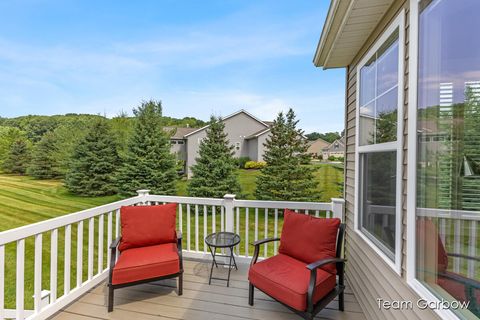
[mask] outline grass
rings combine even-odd
[[[30,177],[0,174],[0,231],[11,229],[108,203],[120,200],[121,196],[95,197],[81,197],[70,194],[58,180],[36,180]],[[318,193],[321,201],[330,201],[330,197],[340,197],[343,183],[343,170],[341,166],[322,164],[316,166],[315,177],[319,180]],[[5,308],[15,308],[15,283],[16,243],[10,243],[5,246]],[[34,237],[28,237],[25,242],[25,309],[33,309],[34,257]],[[242,241],[239,250],[241,255],[245,255],[245,245],[255,240],[255,210],[249,210],[248,215],[249,234],[248,241],[245,241],[245,233],[246,209],[239,209],[240,221],[239,232],[242,237]],[[59,228],[58,233],[57,294],[58,298],[63,294],[64,256],[65,228]],[[50,232],[43,233],[42,274],[42,289],[50,289]],[[239,170],[239,177],[244,197],[248,199],[254,199],[255,180],[260,171],[248,170]],[[77,257],[77,226],[72,224],[71,249],[71,274],[70,287],[74,288],[77,281],[76,273]],[[265,212],[261,209],[258,213],[258,238],[274,235],[273,225],[274,213],[272,209],[268,214],[269,222],[265,233]],[[83,232],[83,249],[82,254],[83,268],[82,281],[87,280],[87,255],[88,221],[84,221]],[[204,206],[198,206],[198,244],[199,250],[204,250]],[[191,249],[195,250],[195,206],[191,207],[191,236],[190,243]],[[104,269],[107,265],[106,217],[105,216],[103,246],[104,252],[101,264]],[[94,275],[98,270],[98,238],[95,234],[94,243]],[[213,231],[211,207],[206,210],[207,234]],[[178,185],[178,195],[186,195],[187,180],[179,180]],[[187,214],[185,206],[183,214],[184,248],[187,247],[186,231],[187,227]],[[220,211],[217,207],[215,229],[220,231]],[[283,223],[282,216],[278,215],[278,233]],[[274,246],[272,243],[268,248],[268,255],[273,254]],[[99,228],[99,217],[94,219],[95,229]],[[249,252],[250,256],[254,250],[250,248]]]

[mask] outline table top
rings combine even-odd
[[[205,240],[206,244],[210,246],[217,247],[232,247],[238,244],[239,244],[241,239],[239,235],[231,232],[218,232],[210,234],[205,238]]]

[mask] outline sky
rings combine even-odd
[[[328,10],[329,0],[254,1],[224,0],[98,1],[58,1],[26,0],[0,2],[0,117],[11,117],[32,114],[46,115],[72,113],[104,114],[111,117],[123,111],[129,113],[144,100],[153,99],[162,101],[164,115],[181,118],[191,116],[207,120],[211,114],[226,116],[243,108],[263,120],[273,120],[278,112],[293,107],[300,121],[299,125],[307,132],[341,131],[344,126],[344,69],[323,70],[314,66],[312,60]]]

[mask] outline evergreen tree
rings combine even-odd
[[[65,182],[67,189],[76,194],[87,196],[97,196],[110,195],[116,193],[115,174],[119,163],[119,159],[114,139],[107,122],[103,119],[97,119],[92,125],[84,137],[75,148],[66,177]]]
[[[208,197],[221,198],[226,194],[240,194],[240,186],[237,175],[237,165],[233,155],[233,146],[229,144],[226,133],[224,131],[225,126],[221,119],[212,116],[210,120],[210,125],[206,131],[206,138],[201,141],[199,148],[199,156],[196,160],[196,164],[191,167],[193,176],[188,185],[188,192],[190,196],[199,197]]]
[[[175,167],[176,163],[175,156],[170,153],[170,141],[168,136],[162,127],[162,107],[160,101],[151,100],[143,103],[134,112],[136,118],[132,135],[130,137],[124,159],[124,163],[120,171],[118,181],[118,186],[121,193],[125,195],[135,195],[136,190],[143,189],[150,189],[154,194],[171,195],[176,194],[176,181],[177,175]]]
[[[38,179],[48,179],[57,178],[61,176],[60,164],[58,157],[58,151],[56,143],[55,135],[51,131],[44,134],[39,142],[35,146],[32,153],[32,158],[28,170],[28,174]]]
[[[293,110],[291,108],[285,116],[281,111],[271,127],[271,133],[264,145],[266,148],[264,159],[267,164],[261,171],[260,175],[257,178],[257,186],[255,192],[257,199],[266,200],[309,201],[318,199],[318,195],[315,190],[317,185],[313,175],[314,169],[301,164],[308,162],[309,158],[307,151],[308,147],[306,139],[303,138],[303,131],[296,128],[298,121]]]
[[[3,170],[8,173],[25,174],[30,160],[30,153],[28,141],[24,138],[17,138],[11,145],[8,151],[5,159],[3,163]]]

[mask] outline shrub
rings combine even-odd
[[[247,156],[242,156],[244,157],[240,157],[236,159],[239,168],[245,168],[246,163],[252,160]]]
[[[247,161],[245,164],[244,168],[247,169],[261,169],[265,167],[266,166],[266,162],[260,161]]]
[[[333,156],[329,156],[328,159],[330,161],[335,161],[336,159],[337,158]]]

